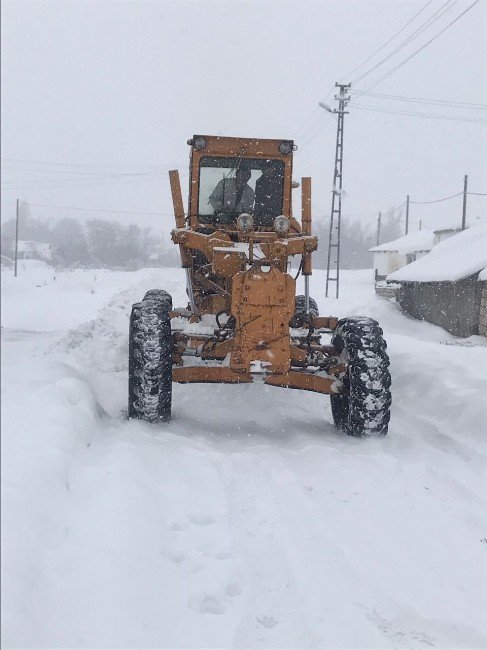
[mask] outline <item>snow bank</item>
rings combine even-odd
[[[484,269],[487,264],[487,224],[478,224],[436,245],[429,254],[387,276],[387,280],[416,282],[453,281],[468,277]]]
[[[483,604],[485,547],[485,410],[487,347],[464,344],[433,325],[405,318],[392,303],[376,296],[370,270],[341,273],[340,301],[323,298],[324,272],[311,275],[311,291],[324,315],[370,314],[381,321],[391,359],[393,402],[389,437],[377,440],[347,439],[333,427],[328,397],[317,394],[256,385],[174,385],[174,421],[161,427],[124,419],[127,396],[127,336],[130,305],[152,287],[168,288],[178,306],[186,303],[183,272],[147,269],[134,273],[96,272],[96,291],[92,271],[74,273],[42,286],[8,284],[2,346],[2,609],[3,647],[27,648],[371,648],[486,647],[487,629]],[[76,296],[60,330],[60,313],[71,293]],[[51,312],[41,304],[43,296],[49,297]],[[30,320],[24,304],[32,304]]]
[[[369,249],[370,252],[397,252],[403,254],[407,254],[411,253],[431,250],[434,245],[434,232],[426,230],[422,230],[420,231],[413,231],[402,237]]]

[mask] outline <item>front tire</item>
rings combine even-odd
[[[387,435],[390,416],[391,395],[390,391],[391,379],[389,369],[389,358],[386,351],[387,345],[383,337],[383,332],[376,320],[364,317],[352,317],[340,320],[333,333],[332,344],[347,364],[347,369],[342,379],[344,386],[343,393],[331,395],[331,407],[335,426],[352,436]]]
[[[171,419],[172,385],[172,346],[171,323],[168,313],[170,309],[169,302],[165,300],[145,299],[141,302],[133,305],[130,321],[129,344],[129,392],[128,417],[142,419],[152,423],[167,422]]]
[[[309,314],[306,314],[306,299],[304,295],[297,295],[295,299],[295,312],[290,322],[290,327],[297,328],[301,327],[309,323],[309,316],[319,316],[318,306],[315,300],[311,297],[309,297]]]

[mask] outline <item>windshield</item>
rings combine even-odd
[[[256,226],[272,227],[275,218],[282,213],[283,198],[284,164],[283,160],[204,156],[200,161],[198,213],[200,223],[223,224],[234,224],[238,215],[244,212],[253,214]]]

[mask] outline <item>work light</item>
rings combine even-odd
[[[287,141],[284,141],[280,143],[279,148],[280,152],[284,155],[290,154],[293,150],[293,146],[291,142]]]
[[[200,150],[204,149],[206,146],[206,140],[202,137],[197,137],[194,141],[194,145],[195,149]]]
[[[277,233],[281,234],[286,233],[289,229],[290,225],[290,221],[286,216],[282,215],[279,215],[274,221],[274,228]]]
[[[238,216],[237,221],[237,226],[241,231],[246,232],[252,230],[253,226],[253,217],[247,213],[243,213]]]

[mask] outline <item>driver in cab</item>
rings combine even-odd
[[[238,215],[244,212],[251,212],[253,207],[255,196],[254,192],[248,183],[251,177],[251,170],[246,168],[238,168],[234,177],[224,178],[219,182],[209,197],[209,202],[215,211],[215,220],[224,224],[230,224],[234,223]]]

